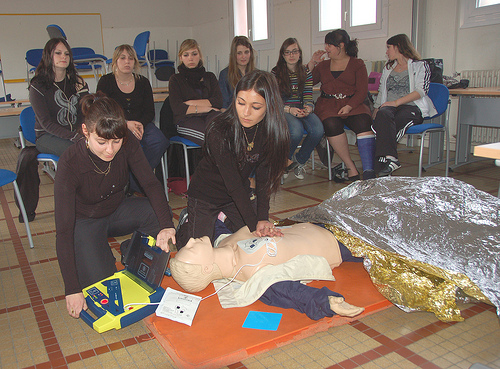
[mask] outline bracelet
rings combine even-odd
[[[196,115],[198,111],[197,106],[196,104],[195,106],[195,113]]]

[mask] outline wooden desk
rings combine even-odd
[[[5,101],[0,102],[0,107],[8,106],[15,107],[19,107],[23,104],[28,104],[31,102],[27,99],[22,99],[24,100]]]
[[[474,149],[474,155],[476,156],[488,158],[493,159],[495,159],[495,164],[496,166],[500,166],[500,142],[496,142],[498,143],[493,143],[481,145],[476,146]],[[500,199],[500,184],[497,197],[499,197]]]
[[[155,87],[157,88],[153,88],[153,92],[154,94],[161,93],[168,93],[169,91],[168,87]]]
[[[168,93],[154,93],[153,95],[155,104],[156,103],[163,103],[164,101],[169,95]]]
[[[19,116],[25,107],[12,107],[10,108],[0,108],[0,138],[18,138],[19,127],[20,125]]]
[[[478,88],[456,89],[449,90],[451,95],[457,95],[459,98],[459,104],[457,126],[457,138],[456,145],[455,164],[451,166],[452,169],[468,163],[472,161],[470,156],[472,129],[475,126],[482,126],[487,127],[500,128],[500,87],[490,87],[488,88]]]
[[[492,159],[500,160],[500,142],[496,142],[498,143],[493,143],[476,146],[474,149],[474,154],[475,156],[484,157]]]

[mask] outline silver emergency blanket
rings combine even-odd
[[[456,298],[464,295],[495,305],[500,316],[500,199],[453,178],[437,177],[414,178],[406,177],[387,177],[365,181],[357,181],[337,192],[329,199],[315,207],[309,208],[290,218],[294,221],[330,224],[337,238],[349,247],[355,256],[365,256],[365,265],[374,283],[383,295],[405,311],[420,310],[433,311],[439,319],[446,321],[463,321],[456,307]],[[471,301],[466,298],[460,301]]]

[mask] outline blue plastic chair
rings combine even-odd
[[[141,64],[147,66],[148,78],[151,84],[152,79],[151,72],[149,57],[149,45],[150,31],[145,31],[136,36],[134,41],[133,46],[137,54],[138,59]]]
[[[20,210],[24,221],[30,246],[30,248],[34,248],[34,246],[30,228],[28,219],[22,198],[16,181],[17,177],[16,173],[9,170],[4,169],[0,169],[0,188],[7,184],[12,183],[14,188],[15,195],[18,201]]]
[[[148,54],[148,58],[151,64],[151,67],[155,70],[163,66],[169,66],[173,67],[175,66],[175,62],[171,60],[169,60],[168,52],[166,50],[160,49],[153,49],[155,50],[150,50]]]
[[[190,149],[194,149],[201,148],[201,146],[193,142],[188,139],[178,136],[174,136],[170,138],[170,143],[173,144],[182,145],[184,153],[185,168],[186,174],[186,182],[187,188],[189,188],[190,180],[189,162],[188,157],[188,150]],[[166,176],[168,180],[168,173]]]
[[[63,39],[67,40],[66,34],[60,26],[53,24],[46,26],[47,33],[48,31],[49,37],[50,39],[55,38],[65,38]]]
[[[450,143],[448,123],[449,121],[449,110],[448,108],[451,103],[449,96],[449,91],[447,87],[442,84],[434,83],[430,83],[428,95],[437,111],[436,115],[424,119],[424,122],[440,117],[443,124],[435,123],[424,123],[412,126],[404,133],[409,136],[418,136],[420,140],[419,169],[418,176],[421,177],[422,171],[437,164],[446,163],[445,176],[448,177],[449,167],[449,153]],[[425,134],[429,134],[428,164],[424,166],[422,165]],[[446,159],[443,158],[444,153],[443,146],[443,135],[444,135],[446,146]]]
[[[26,140],[34,145],[36,140],[35,127],[35,114],[33,109],[30,105],[21,112],[20,117],[20,126],[19,135],[20,141],[22,148],[26,147]],[[49,174],[55,180],[55,173],[57,170],[57,166],[59,158],[58,156],[51,154],[41,153],[37,155],[37,160],[43,164],[43,170]],[[54,169],[51,168],[49,164],[53,165]]]
[[[92,70],[96,83],[97,83],[99,79],[98,72],[100,70],[104,71],[106,68],[106,63],[107,59],[104,55],[96,54],[92,48],[86,47],[74,47],[72,49],[73,59],[77,70]]]
[[[42,58],[43,50],[44,49],[31,49],[26,52],[25,61],[26,61],[27,77],[27,81],[29,85],[30,79],[30,75],[34,73]]]

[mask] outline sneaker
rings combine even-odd
[[[285,179],[289,177],[288,176],[289,172],[294,170],[299,164],[298,162],[294,160],[291,164],[287,166],[283,175],[284,180]]]
[[[298,165],[294,170],[295,177],[300,180],[303,180],[305,177],[306,170],[305,168],[305,164],[298,164]]]
[[[383,176],[387,176],[391,175],[394,171],[402,167],[399,161],[397,159],[396,161],[389,159],[386,158],[386,160],[384,168],[378,173],[379,177]]]

